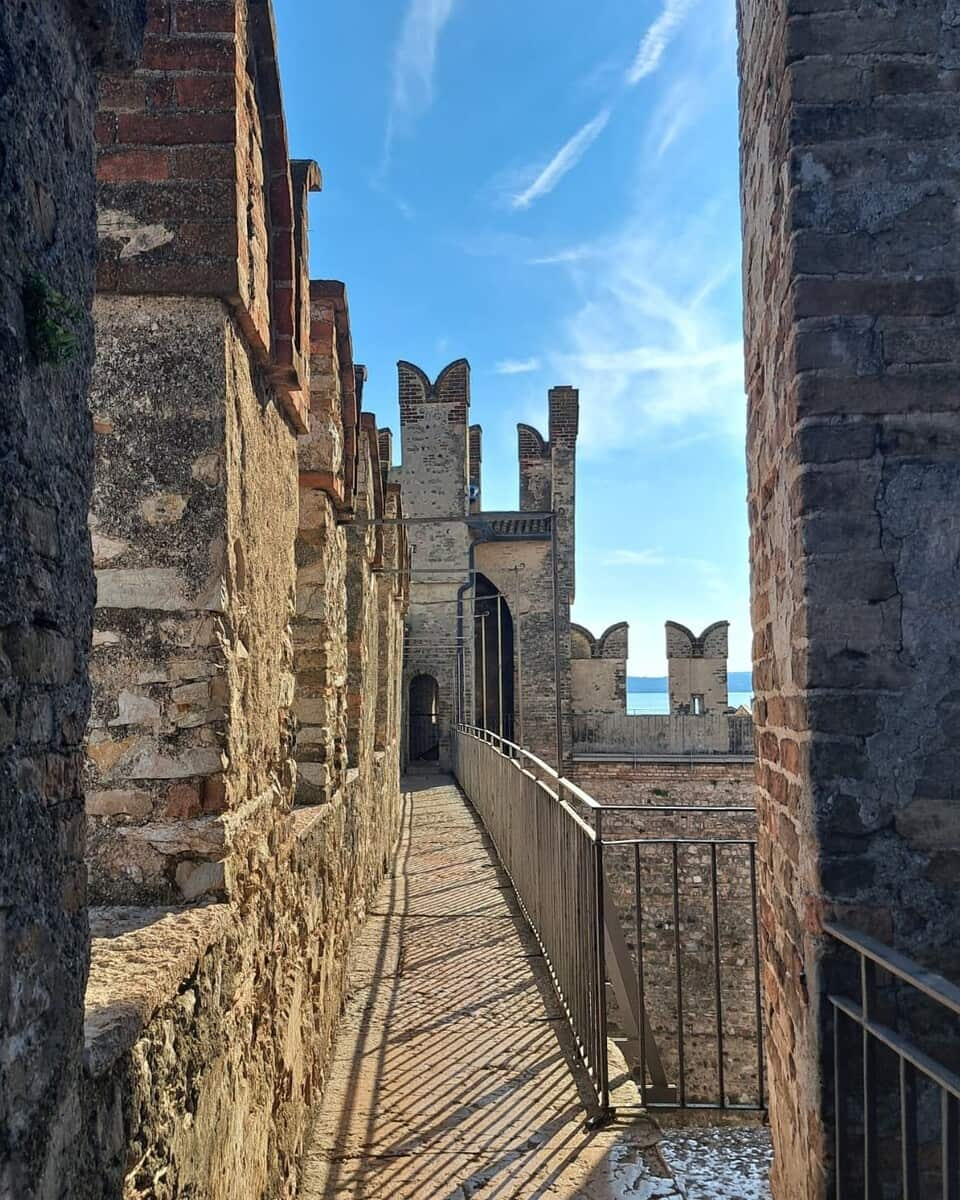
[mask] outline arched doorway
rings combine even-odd
[[[425,674],[419,674],[411,679],[409,690],[409,758],[411,762],[437,761],[439,756],[439,689],[435,677]]]
[[[475,615],[474,656],[475,667],[474,706],[474,719],[477,726],[489,729],[514,741],[514,633],[512,613],[506,599],[486,576],[479,573],[476,577],[474,611]]]

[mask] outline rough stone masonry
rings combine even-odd
[[[139,5],[113,0],[51,5],[40,0],[0,6],[0,567],[0,1197],[59,1196],[65,1163],[76,1161],[84,1124],[81,1098],[82,1004],[89,954],[83,845],[82,743],[89,702],[87,663],[93,595],[92,563],[85,528],[92,473],[92,432],[85,402],[93,353],[90,307],[96,251],[92,158],[97,71],[129,64],[137,51],[143,18]]]

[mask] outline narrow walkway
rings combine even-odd
[[[547,978],[543,960],[477,819],[451,778],[437,774],[406,779],[404,825],[394,872],[383,884],[352,960],[349,991],[325,1093],[319,1105],[305,1160],[300,1200],[469,1200],[531,1200],[536,1197],[641,1200],[679,1196],[656,1150],[657,1128],[643,1116],[588,1134],[583,1127],[589,1085],[574,1064],[572,1041]]]

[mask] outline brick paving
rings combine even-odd
[[[300,1200],[413,1200],[463,1200],[480,1194],[486,1200],[536,1197],[645,1200],[680,1196],[655,1146],[660,1135],[654,1123],[638,1113],[592,1133],[583,1128],[589,1084],[574,1059],[571,1037],[549,983],[537,945],[521,917],[513,893],[472,810],[449,776],[414,776],[405,782],[404,824],[394,869],[380,889],[351,962],[348,994],[323,1097],[318,1106],[303,1165]],[[620,1103],[635,1097],[631,1084],[621,1084]]]

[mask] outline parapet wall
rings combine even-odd
[[[296,445],[280,411],[264,394],[241,332],[230,310],[217,298],[99,296],[96,311],[99,355],[91,395],[97,433],[97,470],[91,520],[98,588],[93,661],[94,702],[89,739],[88,852],[93,903],[172,904],[207,894],[224,895],[237,881],[237,814],[259,809],[268,826],[270,808],[288,804],[291,784],[289,712],[293,694],[293,665],[289,634],[293,587],[293,545],[297,520]]]
[[[629,755],[726,754],[754,756],[754,732],[753,719],[749,714],[728,713],[699,716],[673,716],[653,714],[576,714],[572,720],[573,754],[594,754]]]
[[[293,1197],[308,1113],[320,1096],[325,1058],[341,1004],[346,950],[387,865],[399,825],[400,648],[409,566],[405,535],[375,523],[402,513],[399,491],[387,482],[375,420],[360,411],[363,370],[354,365],[344,285],[307,280],[307,193],[320,183],[315,163],[287,163],[269,3],[264,0],[151,4],[147,64],[132,80],[106,88],[100,154],[102,262],[96,316],[99,355],[91,397],[98,451],[90,521],[98,575],[87,819],[94,941],[87,997],[85,1103],[86,1152],[70,1179],[77,1199]]]

